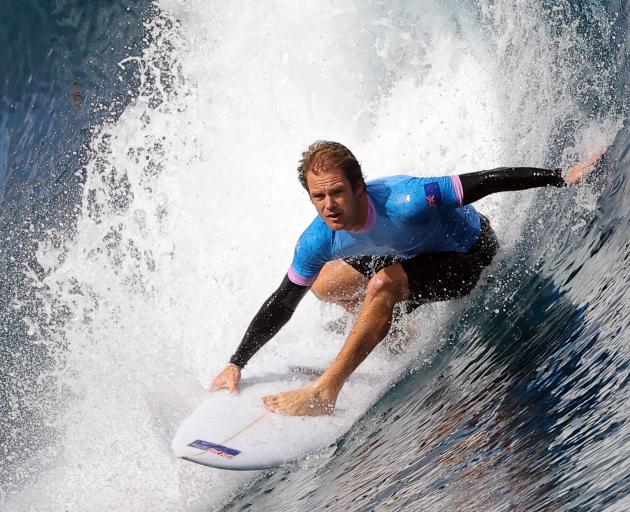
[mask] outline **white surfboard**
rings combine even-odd
[[[276,467],[299,459],[330,446],[349,430],[366,409],[382,392],[382,377],[359,372],[352,376],[344,387],[337,403],[337,408],[332,415],[313,417],[295,417],[271,413],[264,408],[262,396],[300,388],[312,381],[316,372],[303,369],[295,369],[284,374],[274,374],[254,379],[243,379],[238,396],[234,396],[225,390],[210,393],[203,403],[181,424],[172,442],[172,448],[175,455],[193,462],[217,468],[236,470],[252,470]]]

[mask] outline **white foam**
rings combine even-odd
[[[348,144],[362,162],[368,178],[403,172],[425,176],[469,171],[501,165],[544,164],[550,122],[572,107],[569,101],[543,116],[545,98],[558,88],[545,76],[524,93],[517,84],[505,85],[505,61],[513,62],[480,36],[473,17],[465,11],[454,13],[437,2],[424,1],[415,6],[367,6],[359,2],[214,3],[164,0],[159,3],[180,25],[168,30],[163,21],[153,26],[155,38],[140,60],[125,61],[124,66],[139,64],[145,73],[144,94],[115,122],[94,137],[83,203],[75,235],[62,252],[43,244],[39,258],[47,273],[49,320],[64,305],[71,313],[56,337],[42,341],[56,348],[60,362],[56,377],[64,407],[47,412],[59,436],[53,452],[54,468],[45,472],[17,499],[14,509],[45,510],[98,510],[197,509],[215,504],[252,476],[220,473],[172,458],[169,441],[179,420],[203,397],[203,387],[223,367],[260,304],[280,282],[291,260],[294,241],[315,214],[296,178],[295,168],[301,152],[314,139],[327,138]],[[322,331],[322,313],[312,298],[306,298],[290,324],[251,362],[251,373],[263,373],[288,364],[331,360],[342,340]],[[530,195],[524,194],[514,209],[514,196],[485,199],[479,208],[492,216],[505,246],[516,241]],[[435,333],[456,309],[443,303],[418,314],[422,330],[411,353],[427,349]],[[541,42],[534,53],[525,53],[521,73],[540,69]],[[365,365],[383,365],[387,355],[384,351],[369,358]],[[519,18],[508,10],[494,16]],[[400,363],[390,371],[393,379],[401,369]],[[537,108],[519,110],[518,103]]]

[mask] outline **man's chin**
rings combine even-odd
[[[326,223],[331,229],[336,231],[345,229],[346,225],[346,224],[340,221],[335,221],[328,219],[325,220]]]

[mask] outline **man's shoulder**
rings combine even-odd
[[[381,201],[394,200],[399,196],[408,194],[414,192],[425,184],[435,180],[437,178],[427,178],[414,176],[406,174],[398,174],[376,179],[366,182],[366,188],[371,197]]]
[[[422,177],[406,174],[397,174],[389,176],[373,179],[366,182],[367,188],[381,186],[383,185],[392,186],[411,184],[420,184],[434,182],[438,180],[451,179],[451,176],[444,176]]]
[[[371,197],[378,202],[386,201],[393,194],[395,194],[405,187],[405,184],[414,178],[413,176],[400,174],[370,180],[366,182],[366,190]]]
[[[379,178],[366,182],[366,187],[369,193],[383,191],[393,192],[400,191],[405,191],[443,178],[429,177],[421,177],[405,174],[397,174],[390,176]]]
[[[333,232],[318,215],[304,231],[299,238],[295,247],[292,268],[300,275],[306,277],[313,277],[317,275],[325,263],[331,259],[332,249]]]
[[[388,185],[393,186],[410,180],[417,179],[414,176],[405,174],[397,174],[383,177],[370,180],[365,183],[368,188],[377,186]]]
[[[333,231],[318,215],[314,219],[304,231],[299,238],[298,245],[306,249],[320,248],[325,245],[330,243],[333,236]]]
[[[453,176],[443,176],[421,177],[399,174],[367,182],[367,191],[377,204],[391,212],[400,211],[407,215],[411,213],[430,211],[443,205],[449,208],[461,206],[461,193]]]

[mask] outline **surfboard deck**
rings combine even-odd
[[[257,378],[242,381],[239,394],[235,396],[224,390],[210,393],[197,409],[181,424],[173,439],[172,448],[175,455],[192,462],[216,468],[234,470],[255,470],[277,467],[299,459],[330,446],[346,433],[363,413],[378,376],[360,373],[351,377],[342,391],[333,414],[325,416],[309,417],[286,416],[269,412],[263,407],[262,396],[297,389],[310,383],[321,370],[310,368],[298,367],[284,374],[272,374]]]

